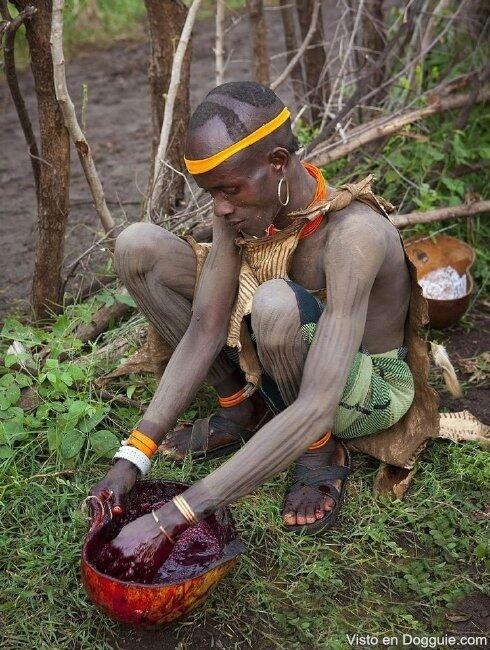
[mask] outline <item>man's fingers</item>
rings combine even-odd
[[[124,505],[123,501],[125,495],[119,492],[112,493],[112,511],[113,515],[117,516],[121,516],[124,512]]]

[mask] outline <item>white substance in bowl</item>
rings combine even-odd
[[[420,279],[419,283],[422,288],[423,295],[427,298],[439,300],[449,300],[459,298],[465,296],[467,292],[467,282],[466,275],[460,276],[456,270],[451,266],[447,266],[430,272]]]

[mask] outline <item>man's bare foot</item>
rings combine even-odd
[[[312,524],[317,521],[322,519],[335,507],[336,501],[327,494],[332,487],[340,492],[343,480],[339,478],[329,479],[327,467],[331,466],[340,467],[344,466],[347,460],[343,445],[332,438],[325,446],[313,451],[308,451],[299,458],[298,462],[296,482],[287,493],[283,513],[283,522],[288,526]],[[323,480],[318,480],[318,476],[322,476],[324,470]]]
[[[258,392],[253,395],[238,405],[227,408],[219,408],[214,415],[219,417],[210,421],[208,434],[204,451],[208,453],[223,447],[242,442],[237,432],[242,429],[245,433],[249,431],[251,436],[258,425],[264,423],[269,409],[263,397]],[[182,460],[188,452],[203,452],[202,445],[192,444],[192,425],[186,423],[176,428],[168,434],[160,447],[159,451],[175,460]]]

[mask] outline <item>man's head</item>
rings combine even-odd
[[[194,174],[195,181],[213,196],[216,216],[224,218],[235,226],[238,231],[253,235],[263,235],[266,228],[282,208],[277,192],[279,182],[283,176],[287,179],[292,157],[300,145],[291,130],[290,120],[288,119],[269,134],[248,147],[234,154],[209,171]],[[212,90],[194,112],[189,122],[185,157],[189,160],[200,160],[208,158],[241,140],[278,116],[285,107],[275,93],[266,87],[254,82],[247,81],[226,83]]]

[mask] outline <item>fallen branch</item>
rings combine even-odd
[[[79,326],[75,332],[75,337],[84,342],[94,340],[103,332],[107,329],[111,321],[118,320],[134,308],[127,304],[116,300],[113,304],[104,306],[94,313],[89,324],[83,324]],[[119,294],[128,295],[126,290],[122,289]]]
[[[147,407],[138,401],[121,395],[114,394],[106,390],[100,390],[100,397],[106,400],[111,401],[122,404],[127,406],[131,406],[137,409],[142,413],[143,413]]]
[[[186,51],[198,10],[201,4],[202,0],[193,0],[192,4],[188,11],[186,19],[173,60],[170,81],[165,103],[165,107],[164,114],[160,136],[160,140],[154,164],[153,185],[150,199],[147,204],[146,220],[151,221],[151,210],[157,199],[160,193],[160,187],[163,177],[163,173],[164,163],[169,142],[173,118],[174,106],[179,87],[182,67]],[[63,5],[63,0],[55,0],[55,4],[61,2]]]
[[[77,119],[75,110],[67,89],[62,37],[63,37],[63,16],[64,0],[54,0],[53,5],[50,43],[52,54],[56,96],[63,114],[65,125],[75,145],[81,163],[93,198],[96,211],[100,219],[105,232],[113,231],[115,223],[106,203],[102,186],[94,161],[90,147],[81,129]],[[110,238],[107,245],[112,249],[114,245],[114,238]]]
[[[426,212],[414,212],[390,217],[390,221],[398,228],[402,228],[413,225],[423,223],[429,223],[437,221],[455,218],[466,217],[485,212],[490,212],[490,200],[484,201],[477,201],[473,203],[442,208]]]
[[[306,156],[307,160],[318,166],[322,166],[341,158],[364,145],[373,141],[396,133],[406,125],[434,114],[463,107],[470,102],[484,102],[490,98],[490,87],[486,87],[479,92],[476,98],[470,93],[465,93],[441,98],[437,98],[425,107],[404,113],[384,121],[376,120],[373,126],[364,125],[364,130],[360,133],[345,133],[345,140],[341,143],[334,143],[324,148],[318,147]]]
[[[310,25],[307,33],[301,45],[295,55],[291,59],[282,72],[270,85],[271,90],[275,90],[282,84],[304,54],[315,32],[319,14],[320,5],[319,0],[315,0],[312,13]]]
[[[15,38],[17,30],[23,23],[37,12],[36,7],[29,5],[14,18],[10,14],[6,0],[1,0],[0,5],[0,13],[4,19],[0,31],[0,35],[5,32],[4,56],[5,76],[29,152],[34,178],[37,197],[39,195],[40,159],[39,151],[27,108],[20,89],[16,72],[15,59]]]

